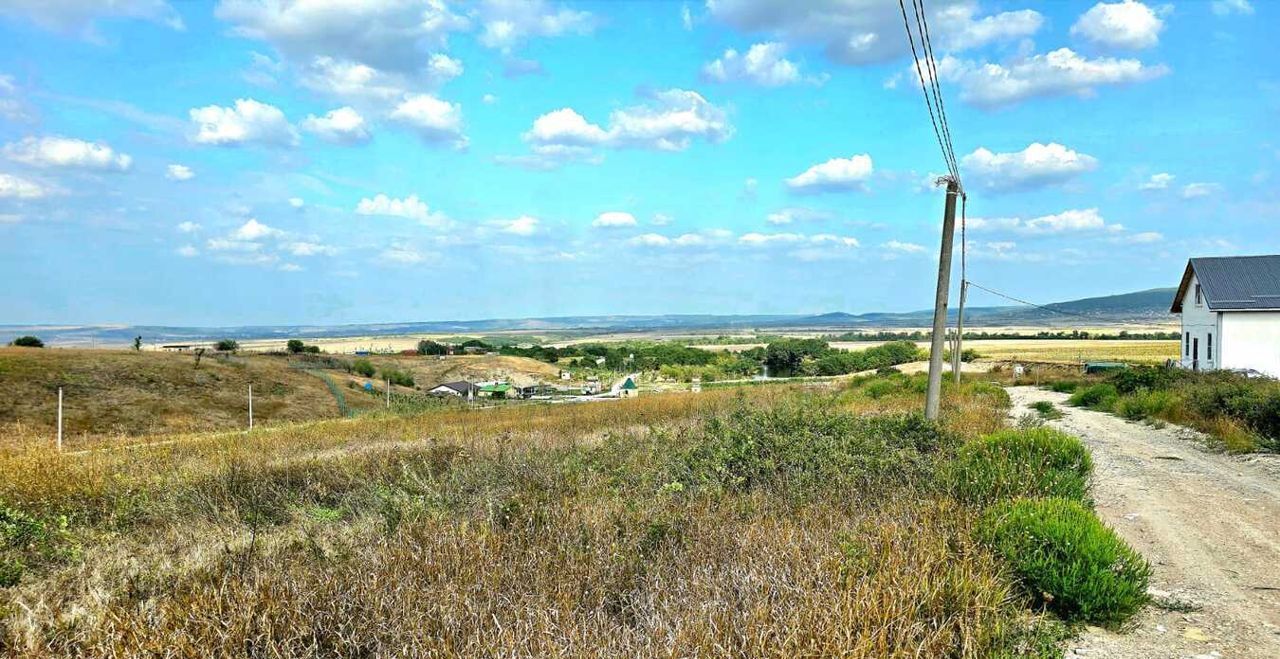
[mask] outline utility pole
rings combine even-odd
[[[962,266],[962,279],[960,283],[960,294],[955,342],[952,355],[953,371],[953,379],[956,384],[960,384],[962,367],[962,356],[963,332],[964,310],[967,294],[968,282],[963,279],[963,272],[964,268]]]
[[[248,386],[248,428],[251,432],[253,428],[253,410],[252,387],[251,383]]]
[[[57,425],[57,437],[56,442],[57,450],[60,454],[62,452],[63,438],[63,388],[59,386],[58,391]]]
[[[931,341],[930,361],[925,412],[926,419],[936,420],[939,414],[945,332],[954,231],[956,204],[956,198],[960,193],[957,181],[950,177],[944,177],[947,183],[942,235]]]
[[[386,406],[389,411],[391,404],[391,385],[390,380],[388,375],[386,379]]]

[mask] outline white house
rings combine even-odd
[[[1182,328],[1180,365],[1193,370],[1251,369],[1273,377],[1280,377],[1280,255],[1195,258],[1189,259],[1170,312],[1180,315]]]

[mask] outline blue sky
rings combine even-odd
[[[645,2],[230,0],[219,2],[15,0],[0,11],[0,239],[0,323],[321,324],[593,314],[858,312],[925,308],[931,303],[943,195],[927,182],[944,169],[909,54],[897,3],[886,0]],[[969,277],[977,283],[1042,302],[1176,284],[1187,256],[1278,251],[1280,85],[1275,4],[1234,0],[1163,3],[926,0],[953,139],[968,195]],[[975,293],[974,305],[999,302]]]

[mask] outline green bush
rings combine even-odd
[[[389,380],[391,384],[406,387],[413,387],[415,382],[411,372],[387,367],[384,367],[381,371],[381,375],[382,379]]]
[[[376,368],[368,359],[360,358],[353,361],[351,365],[351,371],[359,375],[366,377],[373,377],[376,372]]]
[[[10,344],[10,345],[18,347],[24,347],[43,348],[44,344],[42,340],[37,337],[28,335],[15,338]]]
[[[1147,366],[1138,366],[1128,369],[1118,371],[1107,378],[1120,394],[1128,394],[1143,390],[1167,390],[1180,380],[1184,371],[1170,368]]]
[[[226,352],[233,352],[238,350],[239,348],[238,342],[232,339],[221,339],[215,345],[215,350]]]
[[[979,522],[979,537],[1012,566],[1026,590],[1032,597],[1067,620],[1114,626],[1127,620],[1148,601],[1147,588],[1151,568],[1145,560],[1099,520],[1091,510],[1076,501],[1059,498],[1018,500],[989,508]]]
[[[1072,405],[1106,411],[1111,410],[1119,395],[1115,385],[1108,383],[1098,383],[1083,389],[1077,389],[1071,396],[1068,402]]]
[[[1114,409],[1117,414],[1127,419],[1134,420],[1140,420],[1156,418],[1175,409],[1179,405],[1179,400],[1172,391],[1160,390],[1140,390],[1132,394],[1121,397],[1115,404]]]
[[[303,341],[299,339],[291,339],[287,341],[286,346],[287,351],[292,354],[298,354],[303,352],[306,347]]]
[[[1077,438],[1050,428],[1039,427],[1019,430],[1006,430],[964,443],[946,470],[947,480],[954,495],[959,499],[975,503],[984,503],[1029,496],[1054,496],[1086,501],[1093,466],[1089,451]]]
[[[1064,414],[1049,401],[1036,401],[1030,405],[1030,408],[1036,412],[1041,418],[1048,420],[1054,420],[1063,418]]]
[[[1048,388],[1052,391],[1060,393],[1074,393],[1081,384],[1081,383],[1077,381],[1067,380],[1049,383]]]
[[[1202,381],[1185,388],[1187,407],[1191,413],[1205,419],[1225,416],[1239,422],[1262,437],[1271,449],[1280,449],[1280,383],[1267,380],[1252,380],[1229,374],[1213,374],[1204,377]]]

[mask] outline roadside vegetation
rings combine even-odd
[[[1235,453],[1266,451],[1280,451],[1280,382],[1266,378],[1251,378],[1228,372],[1194,372],[1178,369],[1154,367],[1138,367],[1117,372],[1100,379],[1086,381],[1066,380],[1050,385],[1054,390],[1071,393],[1070,404],[1115,414],[1134,421],[1166,422],[1193,427],[1215,438],[1223,449]]]
[[[792,385],[652,396],[608,404],[436,409],[418,414],[292,425],[244,434],[177,437],[173,443],[58,457],[41,441],[12,438],[1,451],[0,528],[0,655],[141,655],[160,647],[175,654],[390,655],[627,655],[687,654],[1010,657],[1057,657],[1074,623],[1119,625],[1145,597],[1145,564],[1094,517],[1088,503],[1089,456],[1077,440],[1049,430],[1004,431],[1009,398],[999,386],[970,382],[945,387],[941,424],[918,417],[925,378],[888,372],[832,386]]]

